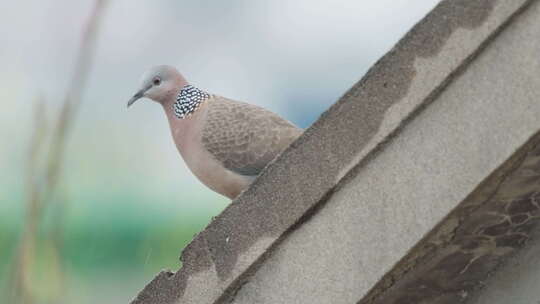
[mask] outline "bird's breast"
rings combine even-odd
[[[198,111],[188,118],[176,119],[180,121],[171,124],[171,131],[177,148],[189,169],[205,185],[215,191],[232,199],[238,195],[251,182],[251,178],[239,175],[225,168],[205,147],[202,140],[202,136],[206,117],[208,109],[208,105],[205,102]]]

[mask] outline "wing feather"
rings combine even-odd
[[[231,100],[218,96],[214,96],[209,100],[207,116],[202,134],[202,142],[207,150],[228,169],[241,175],[250,176],[258,175],[263,168],[280,153],[295,139],[301,134],[302,130],[276,114],[258,106]]]

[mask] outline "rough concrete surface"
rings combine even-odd
[[[372,159],[356,171],[356,175],[335,192],[323,208],[310,220],[288,236],[237,294],[234,303],[354,303],[362,298],[417,242],[462,201],[491,173],[514,154],[516,150],[540,129],[540,60],[533,61],[534,55],[540,52],[540,26],[540,6],[537,2],[488,46],[459,76],[454,79],[435,101],[416,117]],[[516,232],[537,222],[527,220],[535,216],[538,206],[520,202],[531,195],[531,188],[540,190],[540,182],[533,187],[525,187],[523,183],[509,187],[500,208],[509,211],[509,215],[495,208],[478,214],[466,224],[483,231],[479,235],[463,237],[462,242],[442,253],[432,264],[423,261],[429,268],[420,279],[412,280],[406,287],[379,299],[375,296],[361,303],[457,303],[468,296],[471,288],[475,287],[497,261],[499,256],[504,256],[526,239],[526,231]],[[520,216],[515,221],[526,226],[504,221],[513,216]],[[533,172],[531,168],[525,168],[526,172]],[[532,209],[517,212],[521,208]],[[529,177],[540,178],[530,173]],[[451,225],[458,222],[449,220]]]
[[[530,60],[540,55],[538,1],[514,0],[444,0],[368,72],[366,76],[348,92],[271,165],[263,173],[250,188],[198,235],[182,254],[183,267],[177,273],[161,272],[137,297],[132,303],[220,303],[228,300],[237,303],[355,303],[371,290],[370,299],[376,300],[393,286],[382,279],[401,258],[489,175],[502,164],[539,129],[540,90],[538,61]]]
[[[537,227],[530,235],[531,242],[518,254],[509,259],[505,266],[498,271],[496,275],[486,282],[486,286],[471,302],[479,304],[536,304],[540,303],[540,290],[539,286],[540,278],[540,232]]]

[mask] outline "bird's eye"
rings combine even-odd
[[[157,86],[161,84],[161,79],[158,77],[157,77],[153,79],[153,85],[156,85]]]

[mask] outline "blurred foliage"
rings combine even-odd
[[[155,208],[155,206],[170,205],[170,202],[152,202],[137,200],[133,195],[135,191],[97,197],[92,193],[87,200],[82,200],[67,207],[63,247],[61,256],[67,282],[66,291],[66,302],[75,301],[79,303],[113,303],[118,300],[126,303],[144,286],[153,275],[165,268],[176,270],[180,267],[179,255],[182,249],[220,210],[190,210],[183,212],[176,208],[168,212],[167,208]],[[37,258],[32,267],[34,271],[31,278],[33,291],[41,303],[47,303],[58,292],[54,277],[62,274],[55,273],[54,263],[58,263],[46,239],[47,231],[55,226],[52,222],[54,210],[48,210],[39,226],[39,231],[35,249]],[[0,215],[0,280],[3,292],[8,285],[7,279],[21,230],[22,207],[15,204],[10,204],[9,212],[4,211]],[[109,287],[112,294],[101,292]],[[0,303],[4,303],[4,297],[0,297]],[[104,283],[115,283],[103,287]],[[197,205],[196,197],[192,203]]]

